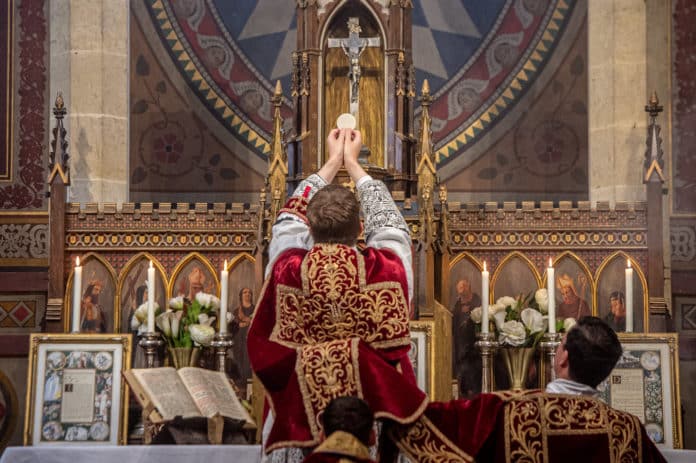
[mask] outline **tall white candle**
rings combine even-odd
[[[549,333],[552,334],[556,333],[555,299],[555,272],[551,258],[549,258],[549,264],[547,270],[547,282],[548,304],[548,309]]]
[[[79,255],[76,259],[73,276],[72,313],[71,330],[74,334],[80,332],[81,310],[82,267],[80,265]]]
[[[221,283],[220,306],[219,334],[227,334],[227,310],[229,287],[228,275],[229,273],[227,269],[227,262],[225,259],[223,268],[221,272]]]
[[[627,267],[625,271],[625,288],[626,292],[625,297],[626,321],[626,332],[633,332],[633,271],[630,259],[627,259]]]
[[[489,273],[486,267],[486,263],[485,260],[483,264],[482,279],[482,286],[481,295],[482,305],[481,334],[488,334],[489,330]]]
[[[147,327],[149,333],[155,333],[155,310],[154,306],[155,302],[155,270],[153,266],[153,262],[150,261],[148,272],[147,288],[148,300],[148,319],[148,323]]]

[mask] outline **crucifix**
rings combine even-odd
[[[347,24],[349,32],[348,38],[328,38],[328,48],[336,48],[341,47],[348,58],[349,62],[349,66],[348,77],[350,82],[349,91],[349,111],[358,121],[359,97],[359,85],[361,74],[361,70],[359,61],[362,54],[367,47],[379,47],[381,42],[379,37],[364,38],[359,36],[362,31],[357,17],[350,17]]]

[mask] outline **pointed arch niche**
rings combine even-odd
[[[501,260],[499,265],[492,273],[491,284],[490,284],[492,296],[491,302],[503,296],[517,297],[521,294],[525,296],[531,292],[541,287],[541,278],[533,262],[526,256],[520,252],[514,251]]]
[[[553,264],[555,271],[555,281],[551,283],[556,287],[555,295],[557,308],[562,301],[562,294],[559,287],[559,281],[571,281],[578,297],[587,304],[592,315],[597,315],[596,304],[594,300],[595,290],[595,282],[591,270],[583,260],[571,251],[564,251],[553,259]],[[544,281],[547,288],[548,286],[548,276],[546,270],[544,273]]]
[[[163,311],[167,306],[167,292],[168,282],[165,269],[159,261],[149,253],[143,252],[135,255],[125,264],[118,277],[116,299],[120,312],[119,322],[120,326],[120,332],[126,333],[131,331],[130,325],[133,313],[140,305],[147,301],[147,270],[151,261],[155,270],[155,301]]]
[[[637,260],[622,251],[618,251],[605,258],[598,268],[596,274],[597,289],[595,293],[595,305],[597,309],[597,316],[607,321],[611,308],[611,295],[617,292],[624,295],[624,302],[626,293],[625,270],[629,260],[633,269],[633,296],[634,332],[649,332],[647,281],[644,272]]]
[[[179,262],[175,268],[169,281],[168,288],[168,298],[182,296],[192,299],[196,293],[201,292],[217,295],[219,295],[219,280],[215,269],[207,258],[197,252],[193,252],[188,255]]]
[[[106,259],[97,253],[90,252],[80,257],[82,269],[81,296],[83,301],[89,294],[92,299],[91,303],[95,305],[99,315],[103,320],[103,324],[97,323],[95,332],[114,333],[118,327],[119,309],[115,302],[116,288],[116,274],[114,269]],[[64,301],[64,332],[71,332],[73,298],[72,297],[74,281],[74,267],[68,279]],[[87,331],[87,326],[81,323],[81,331],[90,332],[91,328]],[[84,306],[80,312],[84,311]]]

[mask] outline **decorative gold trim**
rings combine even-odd
[[[174,288],[173,287],[179,274],[189,262],[196,260],[200,261],[210,272],[212,274],[215,287],[215,294],[219,293],[220,283],[218,273],[209,260],[201,254],[197,252],[190,253],[178,263],[172,272],[167,288],[167,301],[172,297]]]
[[[502,270],[507,262],[517,257],[519,257],[531,270],[537,284],[537,288],[530,288],[530,290],[541,288],[542,280],[535,265],[526,255],[519,251],[513,251],[506,256],[498,263],[492,276],[489,289],[490,293],[490,300],[494,302],[496,298],[495,291],[496,284]]]
[[[72,296],[74,269],[74,259],[71,262],[71,268],[66,287],[66,291],[64,296],[63,319],[64,321],[63,326],[64,332],[69,333],[71,328],[72,306]],[[102,263],[109,273],[115,291],[116,289],[117,278],[115,270],[109,262],[103,257],[97,253],[93,252],[89,252],[80,256],[80,262],[83,267],[91,259],[95,259]],[[120,321],[120,308],[115,304],[112,316],[113,317],[112,324],[115,330]],[[116,304],[116,295],[115,293],[113,303]]]
[[[635,274],[639,277],[643,290],[643,328],[644,332],[649,333],[649,290],[646,278],[638,261],[637,261],[631,256],[623,251],[619,250],[605,257],[595,273],[594,278],[596,282],[596,288],[598,288],[601,276],[605,269],[614,259],[621,258],[625,262],[629,259]],[[595,291],[593,297],[593,302],[599,311],[598,291]]]
[[[39,345],[52,343],[57,344],[76,344],[80,343],[93,344],[122,344],[122,356],[121,361],[122,371],[130,369],[132,342],[132,334],[60,334],[32,333],[30,337],[29,348],[27,382],[28,386],[26,395],[24,431],[23,436],[23,446],[32,445],[33,434],[33,417],[35,409],[34,401],[36,397],[38,357]],[[120,427],[117,438],[118,445],[126,445],[128,436],[128,413],[129,389],[127,383],[122,380],[119,416]]]
[[[436,355],[435,354],[435,344],[433,341],[435,330],[435,322],[430,320],[418,320],[410,322],[410,329],[411,333],[417,332],[421,332],[425,333],[426,362],[427,362],[425,374],[427,379],[428,389],[428,394],[431,400],[435,400],[436,381],[435,368]]]
[[[669,367],[671,378],[671,391],[663,391],[671,394],[671,402],[672,430],[674,439],[673,448],[678,449],[683,448],[683,437],[681,417],[680,381],[678,333],[633,333],[619,332],[617,335],[622,345],[627,344],[667,344],[669,351]]]
[[[247,261],[255,265],[256,260],[253,256],[245,252],[241,252],[228,261],[227,266],[225,270],[232,272],[237,266],[242,264],[242,262]]]
[[[10,259],[0,259],[0,266],[28,267],[48,267],[49,263],[48,258],[12,258]]]
[[[457,264],[462,260],[466,260],[472,263],[479,271],[483,271],[483,261],[480,260],[475,256],[471,253],[467,251],[464,251],[459,253],[450,261],[449,265],[450,273],[454,269]]]

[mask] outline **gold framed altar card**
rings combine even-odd
[[[432,343],[434,327],[434,322],[430,321],[410,321],[411,347],[408,355],[415,373],[418,387],[426,393],[433,400],[435,385],[435,378],[433,369],[434,361],[434,351]]]
[[[623,347],[623,354],[614,369],[606,380],[598,386],[601,399],[613,407],[636,415],[644,425],[649,436],[660,448],[683,448],[680,406],[678,356],[678,339],[676,333],[617,333]]]
[[[108,445],[125,444],[127,436],[127,388],[121,373],[130,367],[132,336],[128,334],[55,334],[35,333],[30,336],[30,348],[24,438],[24,445]]]

